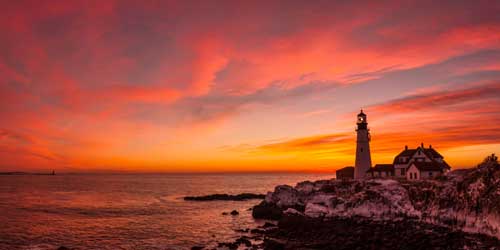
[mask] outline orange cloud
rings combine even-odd
[[[305,155],[296,165],[307,164],[307,159],[321,159],[321,164],[328,165],[333,156],[341,156],[346,164],[350,150],[350,133],[343,133],[350,124],[352,110],[364,105],[375,119],[372,127],[385,138],[373,143],[382,153],[392,150],[404,140],[389,141],[398,138],[413,141],[420,137],[431,139],[445,148],[493,143],[487,134],[496,135],[496,125],[488,122],[496,112],[498,89],[499,24],[497,7],[485,2],[471,3],[435,3],[363,2],[339,4],[335,2],[273,2],[223,1],[214,6],[212,2],[191,3],[171,1],[50,1],[13,1],[4,3],[0,12],[0,115],[2,132],[1,145],[6,160],[0,160],[0,169],[9,166],[40,166],[95,168],[99,166],[141,168],[141,162],[149,167],[171,169],[185,167],[195,171],[200,162],[212,167],[234,165],[247,166],[273,158],[283,169],[291,158],[275,159],[282,153]],[[252,135],[251,145],[277,137],[303,138],[277,144],[256,146],[252,157],[241,160],[238,153],[218,155],[220,146],[245,144]],[[412,119],[411,136],[405,138],[402,127]],[[400,97],[427,88],[429,93]],[[201,157],[195,162],[189,154],[193,150]],[[333,135],[321,129],[332,125]],[[31,142],[24,141],[14,135],[25,135]],[[314,133],[331,135],[308,138]],[[480,85],[463,87],[468,82]]]

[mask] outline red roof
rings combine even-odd
[[[425,148],[419,147],[415,149],[406,149],[404,150],[395,157],[393,163],[396,164],[398,163],[398,159],[401,157],[412,157],[420,148],[425,155],[431,159],[434,159],[439,158],[443,159],[444,157],[440,154],[433,148]]]
[[[437,171],[441,172],[445,169],[450,167],[445,163],[440,163],[435,161],[429,162],[420,162],[416,161],[418,162],[413,162],[409,165],[415,165],[416,168],[421,171]]]
[[[445,158],[440,154],[433,148],[428,148],[424,150],[425,153],[430,155],[434,158]]]

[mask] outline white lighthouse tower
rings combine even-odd
[[[369,148],[370,137],[367,120],[366,114],[363,113],[362,109],[361,111],[357,116],[357,129],[356,127],[357,135],[357,140],[356,155],[355,164],[354,179],[361,179],[365,177],[366,171],[370,169],[372,165],[371,161],[370,146]]]

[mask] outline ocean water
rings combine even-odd
[[[291,184],[306,180],[331,179],[334,175],[320,174],[274,174],[64,174],[52,176],[34,175],[0,176],[0,250],[23,249],[55,249],[61,246],[80,249],[189,249],[195,245],[213,246],[217,242],[233,240],[241,235],[234,230],[255,227],[265,222],[253,219],[248,209],[261,200],[239,201],[212,201],[206,202],[184,201],[182,196],[221,193],[237,194],[245,192],[264,193],[273,190],[276,185]],[[237,216],[221,214],[235,209],[241,213]]]

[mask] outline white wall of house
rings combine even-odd
[[[398,178],[406,178],[406,171],[405,171],[408,165],[406,164],[396,164],[395,166],[394,164],[395,171],[394,176]]]
[[[417,167],[413,164],[411,164],[407,171],[406,176],[407,180],[420,180],[420,174],[421,174]]]
[[[421,171],[413,164],[411,164],[407,172],[406,178],[408,179],[406,180],[414,180],[431,179],[441,175],[443,174],[439,171]]]

